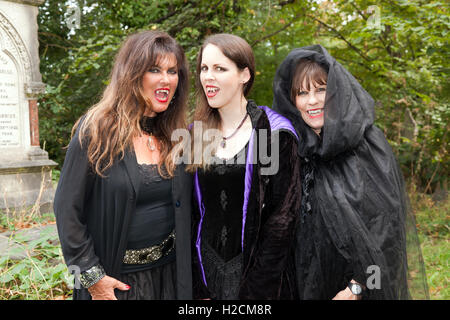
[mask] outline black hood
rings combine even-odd
[[[360,143],[367,129],[374,123],[374,101],[368,92],[364,90],[355,78],[320,45],[313,45],[292,50],[278,68],[274,79],[273,88],[274,94],[273,109],[287,117],[293,124],[302,142],[299,146],[299,155],[306,158],[315,155],[327,159],[354,148]],[[324,107],[324,125],[320,137],[304,122],[298,110],[290,100],[292,81],[297,63],[303,57],[317,62],[327,70],[328,74],[325,106]]]
[[[298,153],[303,159],[301,166],[302,178],[302,209],[300,213],[307,221],[308,217],[325,226],[326,232],[318,232],[314,224],[302,224],[298,229],[296,262],[298,277],[298,287],[301,297],[318,299],[325,297],[332,299],[337,292],[331,283],[340,276],[332,270],[330,276],[320,270],[331,270],[332,266],[324,264],[317,268],[319,260],[328,253],[319,252],[314,257],[307,248],[316,249],[315,243],[322,243],[329,234],[330,243],[324,247],[335,246],[349,271],[349,280],[341,274],[341,290],[351,278],[363,284],[368,280],[367,268],[377,265],[381,271],[381,287],[368,291],[366,299],[406,299],[411,296],[424,298],[428,297],[425,273],[413,215],[410,209],[402,175],[391,148],[383,134],[374,124],[374,101],[353,76],[320,45],[315,45],[292,50],[278,68],[273,86],[274,92],[273,109],[292,122],[299,136]],[[320,137],[304,122],[299,111],[290,100],[292,80],[298,62],[302,57],[316,61],[328,71],[327,88],[324,109],[324,125]],[[408,288],[407,277],[414,279],[414,284]],[[308,236],[302,237],[308,230],[312,230]]]

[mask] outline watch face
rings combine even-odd
[[[362,291],[362,290],[361,286],[357,285],[358,284],[353,284],[351,288],[352,293],[356,295],[359,295]]]

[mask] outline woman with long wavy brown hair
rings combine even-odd
[[[117,54],[108,85],[100,102],[93,106],[75,124],[56,193],[54,205],[59,235],[65,260],[70,270],[80,271],[79,282],[82,286],[74,289],[74,299],[191,299],[190,236],[190,217],[191,177],[185,171],[183,165],[176,165],[178,150],[171,136],[173,130],[186,127],[185,116],[188,87],[188,69],[183,49],[168,34],[158,31],[144,31],[128,37]]]

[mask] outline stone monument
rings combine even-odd
[[[44,92],[45,88],[39,69],[38,34],[38,26],[37,22],[38,6],[42,4],[45,0],[30,0],[4,1],[0,0],[0,211],[7,209],[26,209],[30,207],[39,208],[43,211],[50,211],[54,193],[51,177],[51,170],[57,164],[48,159],[48,154],[40,148],[39,139],[38,104],[37,99],[39,94]]]

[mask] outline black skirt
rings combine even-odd
[[[118,280],[132,287],[126,291],[122,291],[118,289],[115,289],[115,294],[118,300],[173,300],[177,299],[176,288],[176,262],[174,261],[164,265],[143,271],[121,274]]]

